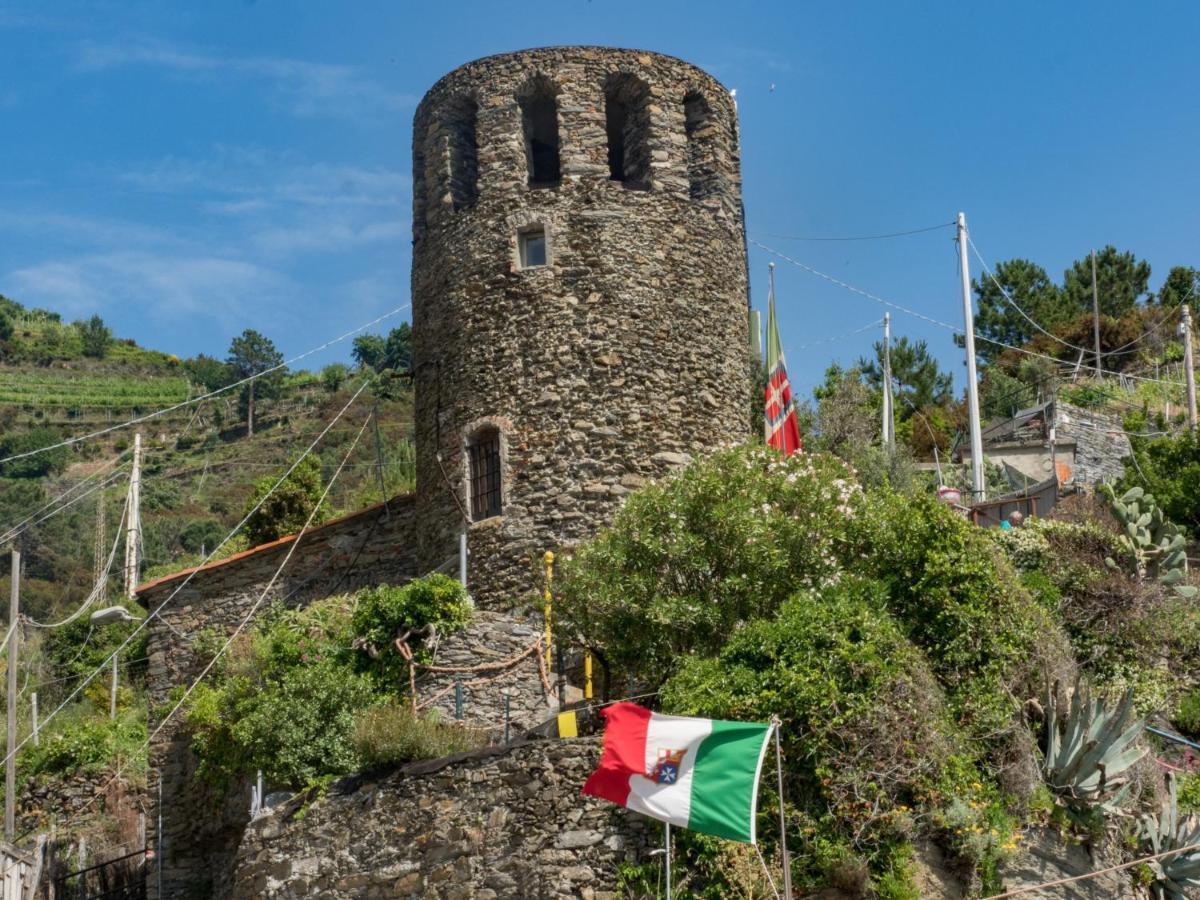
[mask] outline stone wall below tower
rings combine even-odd
[[[580,793],[583,782],[599,760],[599,740],[585,738],[567,741],[534,741],[407,766],[391,774],[346,779],[296,817],[297,802],[279,808],[249,824],[239,850],[232,888],[235,899],[317,896],[329,898],[389,897],[462,898],[563,897],[616,898],[618,867],[623,862],[646,863],[657,828],[639,815]]]

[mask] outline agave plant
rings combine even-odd
[[[1137,486],[1118,497],[1110,485],[1102,485],[1100,489],[1122,527],[1122,534],[1117,538],[1121,546],[1134,559],[1135,575],[1138,579],[1152,579],[1172,587],[1182,596],[1190,598],[1198,594],[1197,588],[1182,583],[1186,576],[1186,540],[1176,525],[1167,519],[1153,496]],[[1104,560],[1111,569],[1119,569],[1118,564],[1111,557]]]
[[[1145,721],[1131,721],[1133,705],[1132,692],[1127,692],[1114,709],[1105,697],[1093,697],[1090,686],[1077,680],[1065,721],[1061,718],[1057,700],[1059,686],[1057,682],[1047,693],[1045,708],[1046,722],[1046,739],[1043,762],[1043,776],[1049,788],[1076,809],[1100,806],[1105,812],[1114,810],[1130,788],[1127,772],[1145,753],[1145,749],[1131,746],[1141,733]]]
[[[1150,889],[1157,900],[1186,900],[1185,889],[1200,888],[1200,847],[1200,816],[1188,815],[1181,821],[1178,814],[1174,774],[1167,774],[1168,796],[1163,803],[1161,814],[1157,816],[1149,814],[1142,817],[1142,838],[1151,855],[1157,855],[1179,849],[1183,852],[1148,863],[1156,879]]]

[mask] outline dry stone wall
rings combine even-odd
[[[385,776],[345,780],[296,817],[296,804],[280,807],[250,824],[239,851],[233,886],[234,898],[353,897],[420,897],[442,900],[453,898],[616,898],[618,866],[624,861],[644,863],[657,836],[647,821],[618,807],[580,794],[581,785],[598,761],[599,741],[595,738],[566,741],[536,741],[410,766]]]
[[[741,199],[736,108],[727,90],[706,73],[678,59],[646,52],[588,47],[561,47],[493,56],[467,64],[442,78],[422,100],[414,120],[413,360],[416,389],[417,492],[422,564],[431,565],[451,553],[471,509],[466,446],[483,423],[501,430],[503,514],[468,525],[475,599],[487,607],[513,602],[533,592],[541,553],[577,542],[610,519],[625,494],[694,454],[747,437],[749,379],[746,254]],[[546,265],[522,267],[520,241],[531,230],[545,235]]]
[[[193,641],[200,631],[226,636],[246,617],[292,546],[287,539],[198,570],[187,582],[187,571],[143,586],[137,597],[151,611],[166,603],[147,627],[148,675],[152,730],[175,685],[189,683],[208,660],[197,656]],[[152,778],[161,776],[163,803],[163,897],[180,898],[226,895],[232,863],[249,811],[249,783],[218,788],[197,777],[196,760],[175,718],[156,737],[150,747]],[[380,583],[403,583],[419,573],[415,569],[412,497],[401,497],[308,532],[259,610],[278,600],[298,607],[320,598]]]

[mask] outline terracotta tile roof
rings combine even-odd
[[[162,586],[200,571],[214,570],[249,557],[255,556],[286,545],[296,540],[297,535],[292,534],[248,549],[224,558],[201,565],[183,569],[157,578],[142,584],[135,588],[135,594],[139,596]],[[377,512],[383,509],[385,505],[411,499],[413,494],[403,494],[363,509],[323,523],[308,530],[307,535],[313,535],[322,531]]]

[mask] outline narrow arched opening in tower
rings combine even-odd
[[[690,91],[684,98],[685,129],[687,140],[687,166],[690,196],[694,199],[699,200],[718,195],[722,190],[721,145],[722,133],[712,109],[704,95],[697,91]]]
[[[459,96],[447,103],[443,115],[442,130],[449,176],[449,192],[451,201],[455,210],[470,206],[478,198],[478,167],[477,128],[478,106],[475,100],[468,96]]]
[[[528,171],[528,183],[530,187],[548,187],[558,185],[561,176],[557,97],[557,87],[546,76],[536,76],[525,85],[518,98],[521,110]]]
[[[618,73],[609,77],[605,84],[605,103],[609,169],[611,180],[624,183],[627,188],[644,190],[649,188],[651,169],[649,102],[649,87],[644,81],[628,73]]]

